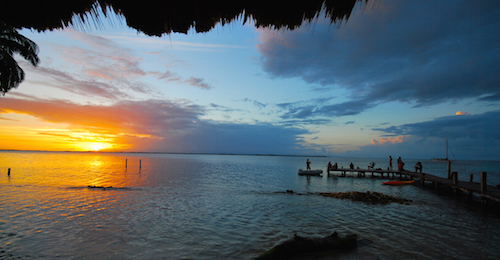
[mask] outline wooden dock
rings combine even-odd
[[[481,172],[481,182],[472,182],[472,175],[469,181],[459,181],[458,178],[457,172],[452,172],[449,178],[444,178],[426,173],[393,170],[371,169],[355,169],[341,168],[339,169],[333,169],[327,170],[329,176],[334,176],[337,172],[337,176],[344,177],[348,175],[352,176],[355,174],[359,177],[366,177],[366,175],[373,177],[387,178],[387,179],[399,177],[400,178],[419,179],[421,184],[428,182],[432,182],[435,188],[437,189],[441,186],[451,187],[455,193],[459,191],[467,192],[470,194],[476,193],[483,199],[489,199],[500,203],[500,188],[495,186],[487,185],[486,178],[486,172]]]

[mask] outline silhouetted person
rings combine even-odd
[[[392,167],[392,158],[393,157],[389,156],[389,164],[390,170],[394,169]]]
[[[309,160],[308,158],[306,162],[307,168],[306,170],[310,171],[311,170],[310,166],[311,162]]]
[[[368,169],[373,169],[375,165],[374,161],[373,163],[372,161],[368,167]]]
[[[350,165],[350,169],[354,169],[354,165],[351,161]]]
[[[416,163],[415,168],[415,172],[421,171],[419,172],[422,173],[422,168],[423,168],[421,163],[420,161]]]
[[[398,170],[400,171],[404,171],[404,162],[403,164],[402,160],[400,156],[398,159]]]

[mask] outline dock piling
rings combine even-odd
[[[447,178],[450,179],[451,179],[450,170],[451,172],[451,161],[447,160]]]
[[[487,190],[487,183],[486,179],[487,175],[487,172],[482,172],[480,173],[481,177],[481,183],[480,181],[481,192],[486,192]]]
[[[8,168],[8,177],[10,177],[10,174],[11,170],[12,169]]]
[[[125,168],[127,168],[127,158],[125,161]]]
[[[453,172],[451,173],[453,184],[453,190],[455,195],[456,195],[459,189],[458,184],[458,174],[457,172]]]
[[[141,160],[139,160],[139,169],[141,169],[142,165]]]
[[[452,176],[453,181],[453,185],[456,185],[454,186],[458,185],[458,176],[457,172],[452,172],[451,176]]]

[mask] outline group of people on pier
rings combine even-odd
[[[337,162],[335,162],[332,166],[332,162],[328,162],[327,169],[328,174],[330,170],[334,171],[339,169]],[[400,156],[397,160],[398,171],[406,171],[404,168],[405,163],[402,160]],[[423,167],[421,162],[419,160],[415,165],[415,172],[422,172]],[[389,156],[389,167],[386,169],[391,171],[393,170],[392,161],[392,156]],[[368,166],[367,168],[370,169],[374,169],[375,165],[375,162],[371,162]],[[307,170],[310,170],[310,165],[311,163],[308,158],[306,162],[307,166]],[[354,164],[351,162],[349,166],[350,169],[354,169]]]

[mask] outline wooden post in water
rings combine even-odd
[[[480,173],[481,179],[480,184],[481,190],[482,192],[486,192],[487,190],[487,183],[486,179],[487,175],[487,172],[482,172]]]
[[[454,193],[456,196],[456,194],[458,190],[458,176],[457,172],[452,172],[453,185],[454,185],[453,187]]]
[[[127,160],[126,158],[125,164],[125,168],[127,168]]]
[[[450,179],[451,179],[450,173],[451,169],[451,161],[447,160],[447,178]]]
[[[10,174],[11,170],[12,169],[8,168],[8,177],[10,177]]]
[[[141,169],[142,164],[140,159],[139,164],[139,169]]]
[[[420,177],[420,183],[423,184],[424,184],[424,179],[425,173],[421,172]]]
[[[470,183],[474,182],[473,181],[473,174],[470,174]],[[470,190],[469,193],[470,196],[474,195],[473,194],[472,190]]]

